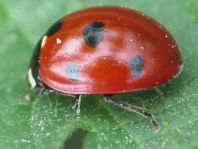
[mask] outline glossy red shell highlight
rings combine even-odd
[[[154,87],[161,84],[165,83],[169,80],[173,79],[180,71],[182,63],[182,59],[177,45],[174,39],[167,30],[158,23],[149,17],[137,11],[125,8],[115,7],[97,7],[87,9],[68,15],[61,20],[62,24],[59,30],[50,36],[46,36],[40,52],[39,75],[41,81],[49,87],[62,93],[75,94],[112,94],[117,93],[130,92]],[[86,26],[94,22],[102,22],[104,25],[104,31],[103,40],[94,47],[90,47],[85,41],[83,35],[83,31]],[[134,73],[131,68],[132,59],[137,56],[141,57],[144,62],[140,76],[135,77]]]

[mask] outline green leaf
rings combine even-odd
[[[75,148],[67,146],[67,142],[75,137],[73,132],[80,130],[86,132],[83,137],[76,136],[76,142],[81,141],[84,149],[105,148],[112,148],[121,149],[126,148],[143,149],[141,148],[150,149],[160,148],[169,149],[193,149],[198,148],[198,114],[197,110],[198,104],[198,68],[197,64],[198,56],[198,2],[195,0],[151,0],[147,1],[143,0],[98,0],[97,2],[92,0],[74,0],[70,1],[62,0],[57,1],[41,0],[20,0],[16,1],[10,0],[0,0],[0,101],[0,148],[34,148],[43,149]],[[162,128],[160,132],[155,134],[148,120],[135,114],[113,106],[106,103],[102,100],[102,96],[84,96],[82,101],[81,112],[79,116],[72,110],[71,105],[72,98],[65,96],[52,93],[48,95],[37,95],[29,89],[26,83],[26,75],[29,62],[34,46],[40,37],[50,25],[64,15],[69,13],[86,7],[100,5],[113,5],[124,6],[136,9],[142,11],[158,20],[169,29],[176,39],[180,47],[184,60],[184,69],[181,75],[176,79],[170,83],[156,89],[134,93],[119,95],[117,96],[132,104],[146,107],[151,110],[159,121]]]

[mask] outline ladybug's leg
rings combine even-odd
[[[81,95],[75,95],[75,101],[73,102],[75,102],[73,106],[72,105],[72,109],[76,109],[77,115],[80,113],[80,109],[81,99]]]
[[[36,90],[36,95],[39,96],[43,95],[45,91],[45,88],[43,87],[41,87]]]
[[[156,120],[151,112],[143,108],[136,106],[132,105],[117,99],[112,95],[105,95],[105,101],[109,103],[113,103],[112,104],[122,108],[126,110],[134,112],[139,114],[149,119],[150,119],[150,120],[154,127],[157,132],[160,130],[160,126]]]

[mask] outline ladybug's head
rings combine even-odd
[[[30,63],[27,76],[27,80],[29,85],[32,89],[38,87],[39,87],[39,61],[40,49],[42,40],[40,40],[35,48],[35,51],[34,52],[31,60]]]

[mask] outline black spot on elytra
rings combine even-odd
[[[133,57],[130,64],[130,68],[132,71],[133,75],[135,78],[139,78],[141,75],[143,71],[144,67],[144,59],[140,56],[136,56],[134,57]]]
[[[46,34],[48,36],[50,36],[54,34],[60,30],[62,26],[63,22],[62,23],[62,19],[58,21],[51,26],[48,30]]]
[[[101,22],[94,22],[90,24],[89,24],[84,28],[83,32],[83,36],[86,43],[87,44],[91,47],[93,48],[97,46],[97,44],[103,40],[104,36],[104,24]]]
[[[76,63],[69,63],[68,65],[67,63],[66,71],[66,75],[68,79],[73,80],[79,80],[80,74],[80,68],[78,64]]]

